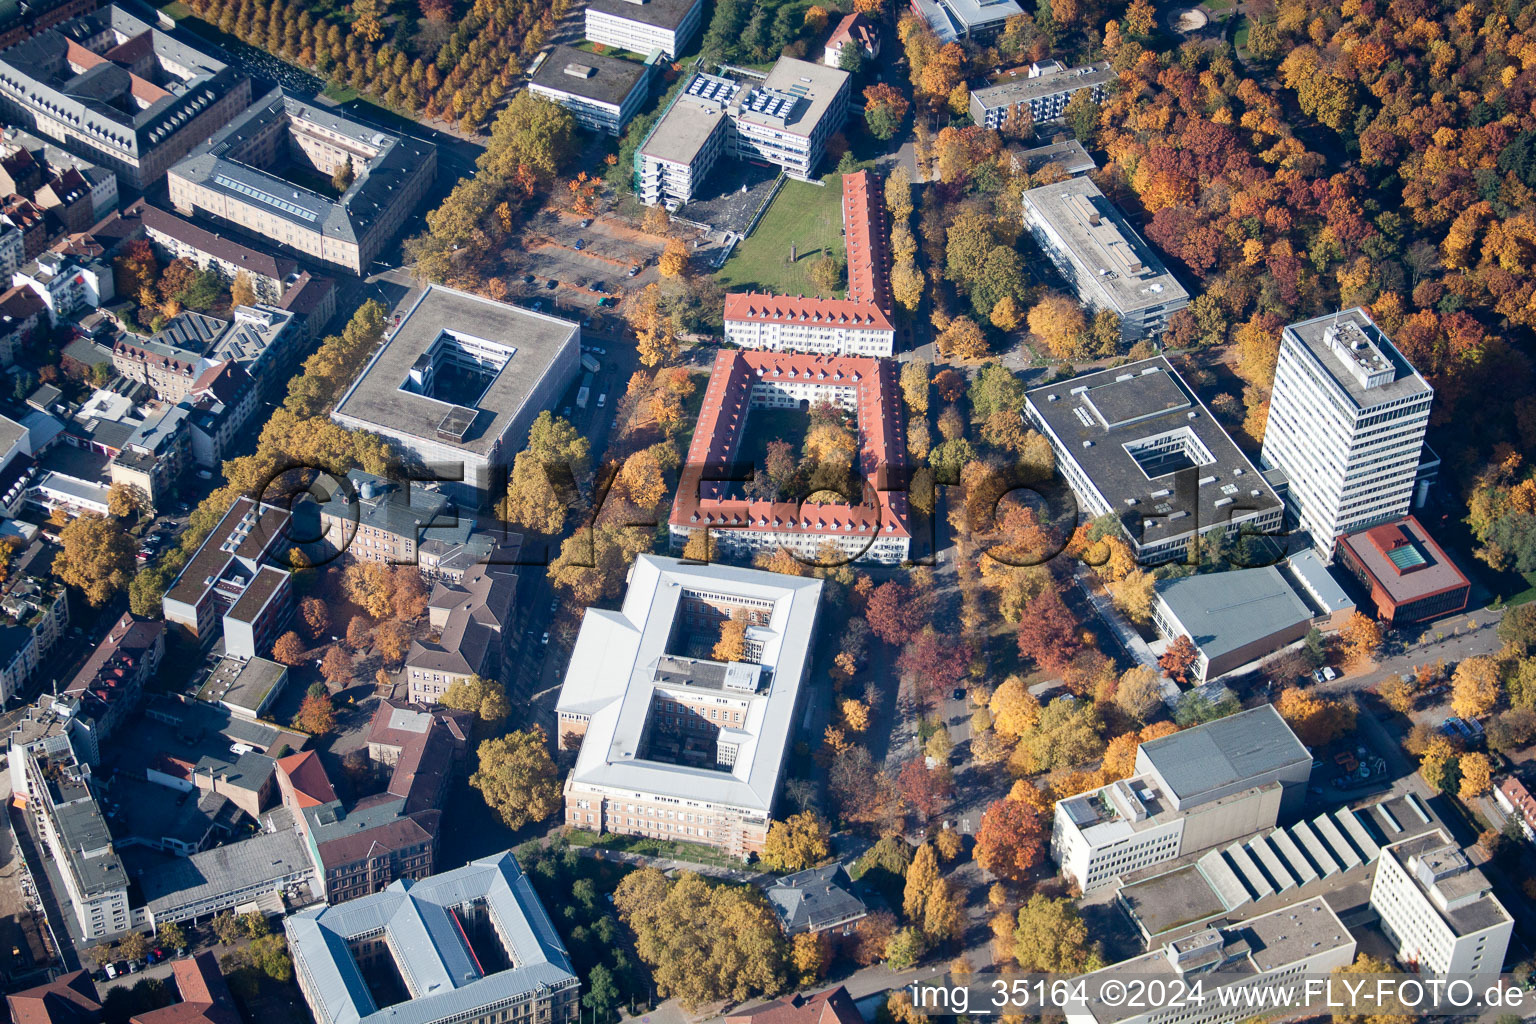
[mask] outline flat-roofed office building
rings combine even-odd
[[[510,463],[538,412],[551,408],[573,380],[579,366],[581,328],[576,323],[435,284],[425,289],[335,406],[330,416],[342,425],[384,435],[425,468],[436,470],[444,492],[472,508],[487,500],[497,472]]]
[[[1076,291],[1081,302],[1093,311],[1111,311],[1119,317],[1121,337],[1129,341],[1161,333],[1172,314],[1190,303],[1188,292],[1089,178],[1079,177],[1025,191],[1022,197],[1025,221],[1043,251]]]
[[[1113,513],[1138,560],[1150,564],[1186,556],[1192,537],[1217,538],[1242,532],[1273,533],[1283,525],[1283,502],[1164,356],[1156,357],[1038,387],[1026,392],[1026,417],[1048,440],[1056,457],[1056,467],[1071,488],[1086,519]]]
[[[589,41],[643,55],[659,49],[669,58],[674,58],[692,41],[702,22],[703,0],[588,0],[585,12],[585,36]]]

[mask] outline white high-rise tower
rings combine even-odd
[[[1330,558],[1339,535],[1409,513],[1434,391],[1362,309],[1355,308],[1284,327],[1261,456],[1263,466],[1282,470],[1289,479],[1287,502],[1320,554]]]

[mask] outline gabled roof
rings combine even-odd
[[[90,977],[83,971],[76,971],[61,976],[40,986],[6,996],[13,1024],[95,1024],[101,1020],[102,1009]]]
[[[242,1024],[241,1016],[235,1008],[231,995],[220,970],[214,952],[205,951],[188,958],[172,962],[172,976],[183,1001],[130,1018],[132,1024]]]
[[[727,1024],[862,1024],[863,1019],[845,986],[839,987],[806,997],[796,996],[767,1003],[752,1009],[733,1013],[726,1017]]]
[[[318,806],[335,801],[337,797],[315,750],[307,750],[277,760],[278,767],[288,779],[294,790],[300,807]]]
[[[891,478],[905,463],[905,440],[894,361],[852,356],[823,356],[765,351],[722,350],[717,354],[669,522],[679,528],[748,528],[835,537],[909,537],[907,492],[891,485]],[[725,471],[735,459],[745,431],[753,387],[760,382],[811,385],[856,389],[860,449],[859,466],[865,481],[874,488],[873,500],[867,490],[860,504],[751,501],[730,497]]]

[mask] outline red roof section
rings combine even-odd
[[[1381,590],[1398,606],[1456,589],[1470,586],[1469,581],[1413,515],[1404,519],[1376,526],[1341,537],[1338,542]],[[1414,547],[1424,560],[1401,568],[1390,559],[1392,550],[1409,546]]]
[[[241,1024],[241,1019],[213,953],[204,951],[190,958],[174,961],[172,965],[173,978],[183,1001],[129,1018],[133,1024]]]
[[[836,48],[853,38],[857,38],[859,45],[868,51],[873,52],[876,36],[873,25],[861,13],[855,12],[844,16],[826,41],[826,47]]]
[[[83,970],[61,976],[41,986],[11,994],[6,997],[14,1024],[92,1024],[101,1020],[102,1010],[90,979]]]
[[[850,328],[892,330],[885,202],[877,179],[869,170],[843,175],[843,215],[847,254],[848,291],[846,299],[824,299],[751,292],[726,295],[723,316],[727,320],[788,323],[845,325]]]
[[[790,999],[780,999],[749,1010],[737,1012],[726,1017],[727,1024],[862,1024],[862,1018],[851,996],[843,986],[806,997],[795,996]]]
[[[319,806],[337,800],[336,794],[315,751],[310,750],[287,756],[278,760],[276,764],[290,782],[300,807]]]
[[[905,442],[894,362],[870,357],[826,356],[765,351],[723,350],[717,354],[669,522],[680,528],[704,527],[737,528],[839,536],[867,535],[872,542],[878,535],[909,538],[907,496],[904,484],[892,480],[892,472],[904,466]],[[774,502],[726,497],[729,485],[705,479],[722,477],[737,453],[747,420],[753,386],[762,381],[856,387],[860,469],[864,479],[875,488],[874,500],[859,504]]]

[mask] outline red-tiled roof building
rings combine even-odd
[[[85,971],[76,971],[61,976],[44,985],[7,995],[6,999],[13,1024],[98,1024],[102,1019],[102,1008],[97,999],[97,992]]]
[[[851,996],[843,985],[832,989],[808,996],[796,995],[790,998],[776,1000],[755,1008],[734,1013],[726,1017],[726,1024],[862,1024],[862,1018]]]
[[[814,353],[825,355],[890,356],[894,345],[885,206],[879,179],[869,171],[843,175],[843,216],[847,255],[848,290],[845,299],[823,299],[752,292],[727,294],[724,309],[724,329],[727,340],[743,348]]]
[[[1339,537],[1335,552],[1336,560],[1368,588],[1379,618],[1389,623],[1425,621],[1464,610],[1471,584],[1413,515],[1404,519],[1375,526]]]
[[[710,530],[722,555],[743,555],[784,548],[805,560],[813,560],[827,547],[848,558],[892,564],[906,559],[910,546],[904,453],[906,449],[895,362],[882,359],[756,351],[723,350],[717,354],[669,522],[673,543],[680,548],[695,530]],[[859,446],[857,464],[864,489],[859,502],[818,502],[772,501],[746,498],[734,467],[752,409],[803,409],[826,401],[856,415]]]
[[[844,16],[831,33],[825,45],[823,63],[833,67],[841,67],[842,48],[851,43],[859,47],[865,60],[874,59],[880,53],[880,38],[878,28],[862,14],[856,12]]]

